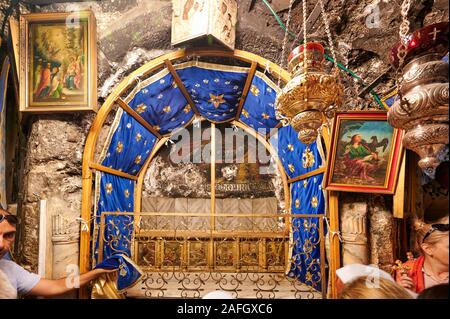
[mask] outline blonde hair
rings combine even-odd
[[[431,228],[433,224],[439,223],[440,224],[449,224],[449,215],[439,219],[431,224],[425,223],[423,220],[417,219],[414,222],[414,226],[416,237],[416,244],[420,251],[422,252],[421,245],[425,236]],[[436,230],[431,233],[426,239],[426,243],[433,245],[440,241],[440,240],[446,236],[448,237],[449,232],[443,232]]]
[[[358,278],[346,285],[337,298],[342,299],[413,299],[413,297],[408,293],[406,289],[401,286],[394,281],[381,277],[378,280],[378,285],[375,283],[371,283],[370,276],[364,276]]]

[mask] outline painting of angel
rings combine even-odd
[[[395,183],[401,152],[401,142],[402,132],[390,126],[386,119],[386,112],[353,112],[351,113],[340,113],[336,115],[328,166],[327,182],[326,188],[330,190],[339,190],[365,192],[392,193]]]

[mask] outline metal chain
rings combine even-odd
[[[307,101],[307,91],[308,93],[307,86],[307,82],[306,78],[307,72],[307,32],[306,28],[307,10],[307,2],[308,1],[304,0],[302,1],[302,5],[303,23],[304,48],[303,47],[304,52],[303,71],[305,76],[304,87],[304,99],[306,103]]]
[[[409,41],[408,35],[410,28],[409,29],[410,23],[407,17],[411,6],[411,0],[404,0],[401,6],[402,21],[399,28],[400,44],[397,52],[397,56],[399,60],[395,78],[396,81],[397,93],[399,97],[400,104],[400,108],[409,115],[408,109],[404,106],[408,106],[409,102],[403,98],[402,89],[403,76],[402,75],[402,68],[407,52],[407,48]]]
[[[293,50],[295,45],[300,38],[301,34],[305,33],[304,32],[304,28],[305,24],[303,22],[303,30],[300,30],[297,34],[292,42],[290,49],[291,51]]]
[[[284,65],[284,59],[287,42],[287,40],[289,32],[289,28],[291,17],[292,7],[295,0],[290,0],[288,14],[286,25],[286,28],[283,41],[281,56],[281,61],[280,65],[282,69]],[[281,76],[279,73],[277,84],[278,87],[280,87],[281,81]]]
[[[319,0],[319,3],[321,7],[322,15],[328,40],[330,49],[331,51],[332,57],[334,61],[334,68],[337,68],[337,61],[333,43],[331,34],[329,26],[329,21],[328,16],[325,10],[324,5],[322,0]]]
[[[401,9],[402,21],[400,25],[399,32],[400,40],[401,44],[399,48],[397,54],[398,59],[399,57],[399,70],[402,66],[406,55],[406,51],[409,40],[408,37],[410,23],[407,17],[411,4],[411,0],[404,0],[401,6]]]

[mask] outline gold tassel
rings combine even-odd
[[[105,273],[98,277],[94,282],[94,283],[91,295],[91,299],[125,299],[124,294],[118,291],[117,285],[118,271],[115,272]]]

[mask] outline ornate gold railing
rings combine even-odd
[[[119,242],[126,244],[134,261],[146,274],[140,284],[132,290],[132,295],[138,297],[199,297],[209,291],[217,289],[229,291],[240,298],[320,298],[321,294],[312,288],[286,276],[293,261],[291,254],[293,242],[289,226],[293,217],[312,217],[321,219],[321,215],[259,214],[214,214],[174,213],[115,213],[102,213],[100,227],[99,256],[101,262],[105,246],[116,251]],[[313,224],[302,224],[309,232],[311,227],[316,227],[315,231],[319,234],[319,240],[309,242],[304,254],[311,253],[313,247],[321,247],[320,259],[324,260],[323,228]],[[132,234],[130,239],[122,234]],[[105,228],[109,234],[105,237]]]

